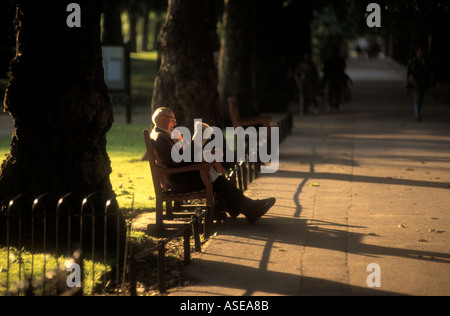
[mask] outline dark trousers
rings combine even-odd
[[[223,206],[227,212],[229,212],[232,216],[245,211],[248,205],[251,200],[244,195],[233,183],[223,176],[219,176],[213,184],[213,189],[216,196],[220,202],[220,206]],[[189,172],[171,175],[171,189],[175,190],[181,193],[206,189],[203,183],[199,171],[193,171]]]
[[[426,91],[426,87],[425,86],[420,84],[417,80],[413,80],[414,96],[414,104],[413,102],[414,110],[414,115],[417,119],[421,117],[421,112],[423,104]]]
[[[246,211],[247,206],[251,200],[244,195],[235,185],[223,176],[219,176],[213,184],[214,191],[217,197],[222,204],[228,209],[225,210],[233,216]]]

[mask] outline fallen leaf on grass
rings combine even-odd
[[[316,183],[309,184],[309,187],[317,187],[321,186],[317,183]]]
[[[401,228],[406,228],[403,224],[399,224],[398,227]]]

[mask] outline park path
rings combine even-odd
[[[222,295],[239,296],[280,295],[284,296],[307,295],[450,295],[450,161],[450,105],[443,102],[447,88],[441,87],[427,97],[422,122],[413,121],[412,95],[407,95],[403,86],[405,70],[392,61],[386,60],[356,60],[348,62],[348,72],[354,81],[353,100],[338,113],[323,113],[316,116],[295,116],[293,131],[280,146],[280,167],[277,173],[263,176],[251,184],[246,194],[254,198],[277,197],[277,203],[256,225],[249,225],[243,217],[228,221],[219,227],[216,235],[193,260],[187,268],[187,286],[175,290],[171,295],[182,296]],[[378,271],[379,278],[381,287],[369,288],[367,281],[370,274]],[[368,265],[376,263],[380,269],[367,271]]]

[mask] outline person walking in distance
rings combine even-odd
[[[422,46],[416,46],[413,58],[409,62],[407,67],[406,84],[405,82],[408,92],[411,88],[414,92],[413,108],[414,118],[418,121],[422,121],[422,108],[426,92],[430,85],[431,78],[430,67],[426,59],[424,50]]]

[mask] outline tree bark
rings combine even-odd
[[[221,50],[219,68],[219,93],[221,100],[221,105],[224,110],[224,116],[228,117],[227,100],[230,97],[235,97],[238,102],[240,110],[240,114],[244,117],[254,116],[258,114],[258,110],[254,101],[253,77],[254,35],[254,20],[255,22],[254,10],[255,0],[225,0],[225,8],[223,17],[224,33],[221,44]]]
[[[48,192],[60,196],[70,192],[86,194],[96,191],[106,196],[114,196],[109,177],[111,171],[110,160],[106,151],[106,134],[113,123],[113,112],[104,81],[100,37],[100,18],[103,7],[103,1],[84,0],[76,2],[81,5],[81,27],[68,28],[66,20],[70,12],[65,11],[70,1],[45,2],[16,0],[16,11],[17,53],[11,64],[11,74],[4,101],[7,111],[13,116],[15,129],[12,137],[11,150],[1,167],[0,176],[0,207],[5,209],[9,201],[21,193],[35,197]]]
[[[222,115],[217,88],[218,76],[214,63],[213,54],[215,48],[216,32],[216,14],[214,8],[214,0],[187,1],[183,0],[169,0],[167,16],[160,38],[162,61],[155,83],[152,105],[153,110],[162,106],[172,108],[177,116],[178,124],[192,129],[194,118],[201,118],[204,122],[218,127],[222,127]]]
[[[117,0],[105,0],[107,6],[103,16],[104,16],[103,26],[103,36],[102,41],[104,45],[123,45],[124,41],[123,39],[122,28],[121,13],[120,2]]]
[[[287,65],[283,55],[282,44],[281,39],[282,33],[286,31],[282,27],[283,22],[282,17],[282,1],[257,1],[255,6],[256,14],[255,22],[256,24],[254,55],[254,77],[255,101],[261,112],[273,112],[284,111],[286,104],[285,96],[286,86],[286,69]]]
[[[137,23],[138,17],[134,7],[131,3],[128,9],[129,25],[129,34],[130,38],[129,42],[130,48],[130,52],[137,52]]]

